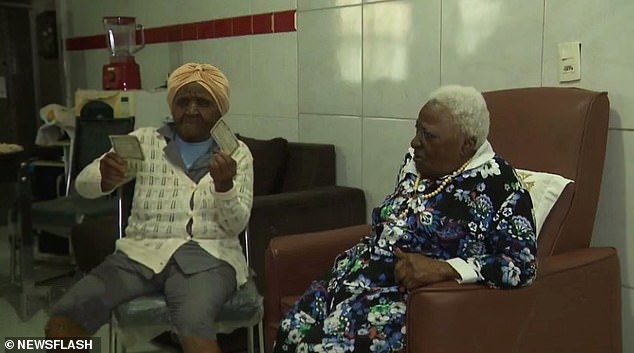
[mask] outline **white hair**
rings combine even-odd
[[[467,136],[472,137],[476,139],[476,149],[480,147],[485,141],[489,132],[489,112],[485,100],[481,93],[474,88],[456,85],[447,85],[439,88],[430,94],[429,101],[433,101],[442,105],[448,109],[453,117],[456,123]]]

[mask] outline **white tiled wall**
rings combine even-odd
[[[261,138],[282,136],[294,141],[327,142],[336,144],[338,180],[343,185],[362,186],[367,195],[369,210],[391,191],[397,169],[413,132],[413,121],[426,95],[440,84],[457,83],[473,85],[482,90],[529,86],[576,86],[609,92],[612,110],[606,164],[593,244],[618,247],[620,253],[623,277],[623,332],[634,331],[634,243],[631,239],[634,232],[634,91],[634,48],[631,37],[634,32],[634,3],[630,0],[429,0],[269,0],[192,0],[187,9],[170,0],[115,0],[107,2],[68,0],[69,15],[68,32],[76,36],[102,33],[101,19],[103,15],[132,15],[148,27],[297,8],[297,32],[148,46],[136,56],[142,68],[144,85],[152,87],[181,61],[202,61],[217,64],[226,72],[232,82],[232,107],[227,120],[237,132]],[[107,52],[101,50],[69,53],[72,74],[70,81],[74,87],[97,88],[100,84],[101,65],[107,61]],[[566,41],[582,41],[582,81],[559,85],[557,44]],[[634,335],[624,334],[624,352],[634,352]]]
[[[539,86],[541,82],[541,64],[543,13],[543,1],[503,0],[443,0],[442,5],[442,84],[460,83],[474,86],[481,90],[490,90],[513,87]]]
[[[297,61],[296,49],[297,45],[297,33],[285,34],[279,34],[256,36],[252,37],[251,54],[252,61],[251,66],[251,87],[252,91],[250,105],[253,114],[291,118],[298,118]]]
[[[328,8],[333,7],[337,7],[362,4],[362,0],[297,0],[298,10],[308,10]]]
[[[634,288],[634,250],[632,232],[634,228],[634,176],[634,131],[610,130],[608,137],[608,151],[605,163],[598,211],[594,230],[593,245],[602,246],[616,246],[620,251],[621,268],[623,285]]]
[[[72,75],[69,77],[67,79],[71,88],[70,92],[74,92],[78,88],[88,87],[97,88],[102,86],[89,86],[86,84],[87,80],[86,75],[87,77],[87,57],[90,51],[74,51],[65,53],[66,59],[65,64],[68,68]]]
[[[624,287],[622,291],[622,319],[623,325],[622,329],[623,343],[623,353],[629,353],[634,352],[634,339],[632,336],[632,328],[634,328],[634,287]]]
[[[382,201],[392,191],[396,181],[396,176],[407,151],[414,131],[414,120],[378,118],[365,117],[363,123],[363,186],[366,196],[366,202],[368,213]]]
[[[297,8],[297,0],[251,0],[251,11],[253,14],[264,13],[275,11],[282,11]]]
[[[154,45],[148,45],[144,48],[135,54],[135,61],[139,64],[141,72],[142,87],[147,90],[151,90],[165,84],[167,74],[174,69],[170,67],[170,48],[174,45],[168,44],[156,44]],[[98,53],[96,65],[90,67],[90,70],[96,70],[101,74],[101,68],[103,64],[108,62],[109,58],[106,49],[100,50],[92,50],[91,53]],[[92,78],[96,77],[97,81],[92,81],[88,83],[88,87],[99,87],[102,83],[101,75],[91,75]],[[162,60],[157,60],[157,58],[165,58]]]
[[[622,301],[623,337],[623,352],[634,352],[634,337],[630,334],[634,328],[634,243],[632,238],[634,226],[634,131],[615,130],[609,130],[607,152],[604,169],[602,185],[592,242],[592,246],[609,246],[618,248],[621,268],[623,290]]]
[[[612,108],[619,113],[611,116],[610,127],[634,129],[634,91],[631,84],[634,80],[634,48],[631,37],[634,32],[634,2],[625,0],[608,0],[604,1],[582,0],[554,0],[546,2],[546,10],[544,33],[544,62],[543,79],[544,85],[552,85],[557,83],[558,56],[557,43],[579,40],[582,44],[581,54],[582,86],[608,91]]]
[[[622,297],[623,337],[623,352],[634,352],[634,337],[630,334],[634,328],[634,241],[632,237],[634,226],[634,131],[628,130],[610,130],[608,137],[608,150],[606,158],[598,210],[592,242],[592,246],[612,246],[618,249],[621,262],[621,279],[623,286]]]
[[[147,27],[155,27],[179,23],[185,23],[213,19],[239,16],[251,13],[251,2],[264,2],[260,0],[188,0],[186,3],[177,1],[167,0],[117,0],[127,3],[129,15],[137,17],[137,22],[142,24]]]
[[[65,15],[66,21],[65,25],[70,36],[83,36],[104,33],[102,18],[105,16],[124,16],[130,13],[127,2],[124,0],[104,1],[86,2],[82,0],[66,0],[66,7],[69,11]]]
[[[440,1],[424,1],[419,3],[412,1],[390,1],[363,6],[363,115],[416,119],[421,103],[428,94],[440,84]]]
[[[362,86],[361,82],[362,66],[362,6],[354,6],[312,11],[300,12],[298,16],[299,109],[299,113],[321,113],[339,115],[361,115],[362,97]]]

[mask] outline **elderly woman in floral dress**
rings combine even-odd
[[[444,86],[435,91],[420,111],[416,124],[416,133],[398,174],[395,190],[372,212],[372,232],[358,244],[338,256],[331,270],[322,278],[314,282],[282,320],[274,348],[275,352],[395,352],[403,350],[406,332],[406,301],[409,290],[440,281],[455,280],[461,283],[479,283],[498,288],[515,288],[531,284],[536,274],[536,238],[531,198],[510,164],[494,152],[487,139],[489,128],[489,114],[483,96],[472,87]]]

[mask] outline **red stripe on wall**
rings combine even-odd
[[[233,32],[235,36],[240,36],[249,35],[253,34],[252,25],[253,16],[243,16],[245,17],[241,17],[234,19],[233,24]]]
[[[262,34],[292,32],[296,31],[296,10],[285,11],[228,18],[150,28],[144,30],[145,44],[150,44],[230,37]],[[66,50],[73,51],[107,48],[105,34],[88,36],[74,37],[66,39]],[[137,33],[137,42],[140,42],[140,33]]]
[[[78,37],[70,38],[66,39],[66,50],[78,50],[97,49],[106,48],[106,40],[105,35],[99,35],[97,36]]]
[[[269,13],[265,14],[261,14],[252,16],[252,24],[253,34],[260,34],[273,33],[273,13]]]
[[[296,10],[288,11],[274,13],[274,33],[289,32],[296,31]]]

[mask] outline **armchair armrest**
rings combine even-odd
[[[370,225],[364,224],[339,229],[303,234],[276,237],[272,239],[266,252],[266,287],[264,303],[265,307],[266,343],[268,348],[271,347],[278,324],[282,317],[281,299],[287,296],[299,296],[305,291],[310,283],[321,276],[331,267],[336,256],[358,242],[364,236],[370,234]]]
[[[258,275],[256,283],[261,292],[264,288],[264,254],[271,239],[276,236],[282,235],[306,233],[340,228],[352,225],[365,223],[365,197],[362,190],[348,187],[328,186],[299,191],[289,192],[255,197],[249,223],[250,238],[252,245],[251,259],[252,266]]]
[[[275,237],[270,243],[266,253],[267,292],[274,290],[281,296],[300,295],[306,290],[309,284],[330,269],[336,256],[356,244],[364,236],[370,234],[370,226],[365,224],[332,230],[303,234]]]
[[[490,289],[481,285],[460,285],[454,282],[445,282],[417,289],[411,292],[408,300],[407,347],[408,352],[607,352],[621,352],[620,272],[618,258],[615,250],[611,248],[586,248],[540,259],[537,278],[533,284],[527,287],[511,290]]]

